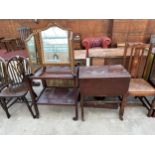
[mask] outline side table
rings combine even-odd
[[[39,111],[37,107],[37,105],[48,105],[67,106],[74,106],[75,108],[75,118],[74,116],[73,120],[78,120],[78,101],[79,91],[77,81],[77,74],[78,70],[77,69],[75,75],[72,74],[70,68],[68,67],[60,67],[54,66],[56,67],[52,67],[48,66],[50,67],[46,67],[46,71],[43,71],[43,68],[38,69],[30,78],[31,84],[31,91],[32,101],[34,104],[35,105],[36,117],[39,118]],[[51,79],[64,80],[73,80],[74,82],[74,86],[72,87],[57,87],[53,86],[51,87],[46,85],[46,80],[53,80]],[[43,88],[39,96],[38,95],[37,99],[34,93],[33,94],[32,81],[36,79],[38,79],[42,80],[43,84]]]
[[[96,66],[84,67],[80,67],[79,75],[80,83],[80,90],[81,98],[80,102],[81,108],[81,115],[83,122],[84,120],[84,107],[101,107],[101,105],[95,104],[91,104],[91,102],[85,101],[85,98],[89,96],[122,96],[122,100],[120,105],[119,116],[120,119],[123,120],[124,108],[126,104],[127,94],[129,86],[130,79],[130,75],[125,68],[121,65],[109,65],[105,66]]]

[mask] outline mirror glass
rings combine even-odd
[[[48,28],[48,29],[41,32],[41,36],[43,49],[44,63],[63,63],[69,63],[69,53],[68,36],[68,31],[66,30],[64,30],[56,26],[55,26]]]
[[[29,53],[29,57],[30,57],[32,63],[37,63],[37,54],[36,49],[34,36],[32,35],[27,41],[26,43],[27,49]]]

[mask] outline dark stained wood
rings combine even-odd
[[[92,96],[121,96],[119,95],[123,94],[128,91],[128,85],[125,83],[129,83],[129,77],[123,77],[124,76],[117,78],[118,77],[114,78],[116,77],[110,78],[102,78],[92,79],[80,80],[80,91],[83,95]]]
[[[0,97],[9,97],[7,98],[12,97],[20,97],[26,95],[29,89],[27,86],[27,83],[21,83],[23,84],[15,85],[14,85],[5,89],[0,93]]]
[[[43,72],[43,68],[38,69],[31,78],[36,79],[63,79],[70,80],[68,79],[72,80],[74,78],[74,74],[73,76],[72,71],[70,67],[64,67],[66,66],[62,67],[64,66],[60,67],[58,66],[52,67],[48,66],[47,65],[46,70],[47,71]]]
[[[32,100],[35,104],[48,105],[70,106],[74,106],[75,108],[75,118],[74,116],[73,120],[78,120],[78,97],[79,95],[77,75],[78,75],[78,69],[74,69],[76,70],[75,74],[76,75],[72,74],[71,69],[70,67],[61,66],[47,66],[46,69],[41,68],[36,71],[30,78],[31,89],[32,91],[32,80],[35,79],[41,79],[43,82],[43,87],[44,87],[37,99],[36,101],[35,97],[33,92],[32,95]],[[59,79],[64,80],[72,80],[74,84],[73,85],[72,87],[49,87],[47,86],[46,82],[47,78],[49,80],[55,80]],[[36,110],[37,118],[39,118],[39,112],[37,108]]]
[[[77,100],[74,100],[78,97],[78,93],[76,89],[70,88],[62,88],[56,87],[58,88],[50,87],[52,88],[48,87],[50,88],[45,88],[41,95],[37,101],[37,104],[41,104],[46,105],[44,104],[51,105],[74,105],[76,101]],[[76,98],[75,97],[76,95]]]
[[[84,67],[80,67],[79,77],[80,83],[80,89],[81,99],[80,103],[81,107],[81,116],[83,121],[84,119],[84,112],[85,102],[87,107],[88,107],[88,103],[89,102],[85,101],[85,97],[90,96],[123,96],[123,99],[121,104],[120,105],[120,110],[119,115],[121,120],[123,120],[123,118],[124,108],[126,104],[126,100],[125,100],[129,85],[130,79],[130,75],[125,69],[122,65],[107,65],[103,66],[96,66]],[[91,106],[95,107],[95,104],[90,104],[89,107]]]
[[[155,96],[154,99],[153,99],[151,104],[150,107],[148,114],[148,118],[149,117],[153,116],[154,117],[155,108],[154,110],[155,106]]]
[[[30,86],[28,82],[27,77],[29,74],[29,67],[28,62],[25,58],[21,57],[12,57],[7,63],[7,72],[8,76],[5,77],[7,82],[7,87],[1,90],[0,95],[0,103],[2,107],[6,113],[7,117],[10,118],[10,114],[8,111],[9,108],[15,103],[19,100],[25,103],[27,106],[30,112],[34,119],[35,117],[35,115],[32,109],[33,104],[31,107],[26,97],[27,92],[28,93]]]
[[[121,102],[115,102],[117,101],[111,102],[104,101],[102,104],[100,101],[85,101],[84,106],[87,107],[103,108],[114,109],[118,109],[118,104]]]
[[[122,65],[107,65],[103,66],[99,66],[83,67],[84,66],[80,67],[79,78],[80,79],[96,79],[100,78],[98,79],[105,78],[128,78],[130,76],[128,72],[126,70]]]

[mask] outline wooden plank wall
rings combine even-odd
[[[135,42],[139,41],[144,42],[148,42],[151,34],[155,32],[155,21],[153,20],[147,20],[149,19],[141,20],[143,19],[137,20],[133,20],[129,19],[131,20],[114,20],[113,29],[113,33],[112,38],[113,36],[113,42],[118,42],[131,41]]]
[[[114,43],[118,42],[131,41],[139,41],[148,42],[151,34],[155,33],[155,20],[145,19],[144,20],[134,19],[135,20],[129,19],[128,20],[120,19],[111,20],[105,19],[96,19],[90,20],[92,19],[66,19],[60,20],[54,19],[50,19],[42,20],[44,19],[39,19],[39,24],[34,23],[32,19],[20,19],[22,20],[12,19],[3,19],[5,20],[0,20],[0,37],[15,37],[19,36],[17,29],[22,26],[28,26],[32,28],[32,29],[36,29],[46,27],[49,23],[54,22],[66,27],[70,28],[73,32],[81,33],[82,37],[82,38],[90,36],[95,36],[106,35],[112,37],[112,39]]]

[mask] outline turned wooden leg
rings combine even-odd
[[[155,96],[153,100],[152,99],[151,107],[148,113],[148,117],[154,116],[153,115],[153,114],[155,106]]]
[[[83,122],[84,120],[84,112],[83,99],[84,98],[82,94],[81,96],[80,104],[81,110],[81,118]]]
[[[0,100],[0,104],[3,109],[4,110],[6,114],[8,119],[11,117],[10,113],[9,112],[6,104],[4,100],[2,100],[4,101]]]
[[[26,97],[21,98],[23,99],[23,100],[26,104],[33,118],[35,118],[35,116],[30,105],[29,104],[29,103]]]
[[[155,110],[153,110],[152,118],[153,117],[155,117]]]
[[[39,118],[39,110],[36,102],[36,98],[37,96],[32,87],[32,79],[31,81],[28,77],[28,81],[30,94],[32,101],[32,106],[34,106],[35,114],[34,118],[35,116],[35,118]]]
[[[119,116],[120,120],[123,120],[124,109],[126,105],[127,101],[127,95],[124,95],[120,104]]]

